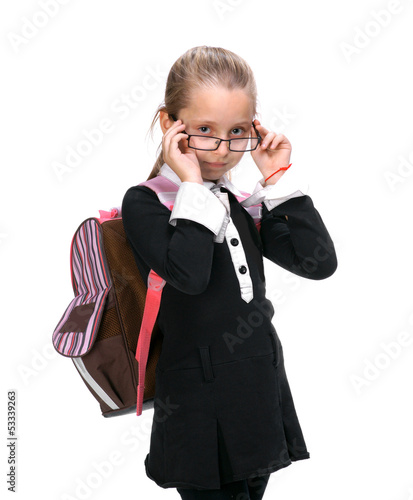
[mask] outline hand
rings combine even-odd
[[[188,147],[181,141],[189,136],[181,132],[186,126],[178,119],[165,133],[162,139],[162,147],[164,160],[180,178],[182,182],[189,181],[203,183],[200,167],[194,150]]]
[[[262,141],[256,150],[251,152],[254,161],[264,177],[266,178],[282,167],[287,167],[290,163],[290,159],[292,147],[290,142],[284,135],[269,131],[261,125],[259,121],[255,118],[254,123],[262,138]],[[273,184],[278,181],[281,176],[285,173],[285,170],[281,170],[270,178],[268,182],[269,184]],[[251,126],[252,136],[257,137],[253,126]]]

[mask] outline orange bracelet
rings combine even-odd
[[[278,170],[265,179],[265,181],[263,182],[265,182],[271,177],[277,173],[281,170],[287,170],[292,164],[291,162],[287,167],[283,167]]]

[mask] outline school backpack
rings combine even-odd
[[[151,268],[146,284],[141,276],[123,226],[121,207],[113,207],[110,212],[99,210],[100,216],[87,218],[78,227],[72,239],[70,251],[70,267],[72,286],[75,297],[68,306],[53,332],[52,342],[58,353],[71,359],[84,382],[99,404],[103,417],[117,416],[135,412],[139,417],[143,410],[152,408],[155,395],[155,370],[161,350],[163,336],[156,321],[163,288],[166,282]],[[164,176],[159,175],[139,184],[153,190],[164,205],[171,211],[179,186]],[[261,204],[246,207],[259,229],[261,213]],[[236,197],[241,202],[250,195],[241,191],[242,196]]]

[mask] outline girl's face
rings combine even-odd
[[[229,90],[222,87],[216,87],[212,89],[205,89],[194,91],[190,106],[179,111],[178,116],[185,125],[185,133],[192,134],[218,137],[222,139],[228,139],[251,135],[251,131],[253,116],[253,104],[249,96],[241,89]],[[229,151],[227,142],[222,142],[216,151],[193,150],[197,157],[200,167],[202,176],[204,180],[216,181],[226,172],[238,164],[244,153]],[[184,140],[187,145],[187,139]]]

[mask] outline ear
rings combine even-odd
[[[168,113],[165,111],[159,111],[160,115],[159,120],[163,135],[174,123],[173,119],[169,117]]]

